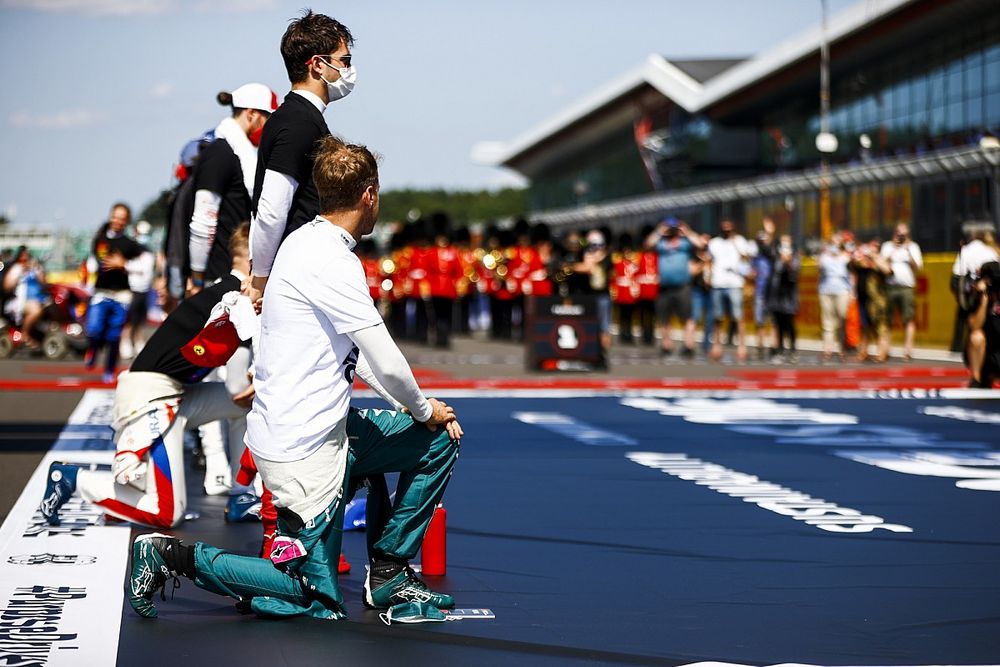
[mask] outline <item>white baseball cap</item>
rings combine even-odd
[[[234,90],[231,94],[234,108],[238,108],[253,109],[271,113],[277,109],[278,105],[277,95],[266,85],[259,83],[247,83]]]

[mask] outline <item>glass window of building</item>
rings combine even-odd
[[[985,111],[986,115],[984,124],[995,131],[1000,130],[1000,92],[994,92],[985,95]]]
[[[953,60],[947,64],[945,75],[946,79],[946,99],[949,104],[953,104],[962,100],[964,96],[963,87],[963,73],[960,60]]]
[[[986,91],[1000,91],[1000,43],[989,48],[985,51],[984,62],[984,73]]]
[[[912,82],[911,90],[912,96],[911,98],[913,111],[912,120],[913,125],[917,130],[922,132],[926,127],[928,120],[928,83],[926,75],[918,75]]]
[[[983,79],[983,60],[981,52],[976,51],[966,56],[965,67],[965,94],[968,98],[982,93]]]
[[[983,116],[983,98],[980,94],[966,99],[965,110],[965,119],[966,127],[973,129],[977,129],[983,126],[984,117]]]

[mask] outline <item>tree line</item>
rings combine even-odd
[[[387,222],[404,222],[427,216],[435,212],[447,212],[455,224],[466,224],[526,216],[528,203],[527,190],[522,188],[506,188],[498,190],[487,190],[451,191],[443,189],[408,189],[386,190],[380,193],[380,220]],[[167,219],[167,210],[171,190],[164,190],[142,209],[138,218],[147,220],[154,226],[165,226]]]

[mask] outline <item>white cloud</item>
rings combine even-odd
[[[47,114],[33,114],[26,111],[19,111],[12,113],[9,117],[10,124],[15,127],[41,129],[71,129],[96,125],[105,119],[105,114],[90,109],[71,109]]]
[[[152,97],[158,99],[164,99],[170,97],[174,91],[174,87],[172,83],[166,81],[162,81],[157,83],[150,89],[149,94]]]
[[[202,0],[195,5],[195,10],[201,13],[228,14],[244,14],[270,10],[276,8],[278,4],[276,0]]]
[[[509,146],[506,142],[492,141],[481,141],[474,144],[471,151],[470,158],[474,163],[482,165],[493,166],[509,151]]]
[[[114,15],[118,16],[139,15],[156,15],[173,11],[177,6],[176,0],[0,0],[0,7],[8,8],[29,9],[51,13],[93,15]]]
[[[521,175],[509,170],[498,168],[486,178],[485,188],[492,190],[508,188],[522,188],[527,187],[529,181]]]

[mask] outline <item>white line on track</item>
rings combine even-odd
[[[698,397],[711,398],[776,398],[799,399],[938,399],[1000,399],[1000,391],[979,389],[891,389],[869,390],[805,390],[789,389],[765,390],[673,389],[624,389],[620,388],[584,389],[550,389],[546,388],[512,389],[471,388],[467,389],[429,389],[425,392],[432,397],[461,398],[465,399],[480,398],[577,398],[600,397],[641,397],[674,398]],[[378,398],[374,392],[364,389],[354,391],[353,396],[357,398]]]

